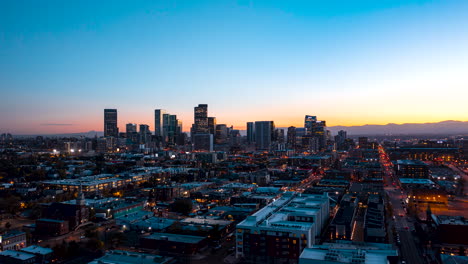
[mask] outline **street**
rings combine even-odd
[[[414,228],[414,224],[410,221],[411,217],[407,215],[405,202],[407,194],[399,185],[399,183],[394,176],[394,174],[391,163],[387,155],[384,151],[382,147],[379,147],[381,164],[383,165],[385,174],[384,181],[384,189],[389,198],[389,202],[392,206],[393,211],[393,215],[390,226],[394,225],[396,233],[397,233],[400,239],[400,249],[401,259],[410,264],[421,264],[425,263],[411,232]]]

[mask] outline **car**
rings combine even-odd
[[[80,240],[81,239],[87,238],[84,236],[80,236]]]
[[[409,230],[409,227],[407,226],[404,228],[407,230]]]

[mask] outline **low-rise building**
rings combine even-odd
[[[18,250],[22,248],[26,247],[26,233],[18,230],[13,230],[0,235],[0,251],[11,250]]]
[[[63,220],[47,219],[39,219],[37,220],[36,221],[36,227],[35,231],[37,235],[42,236],[59,236],[65,234],[69,232],[69,226],[68,221]]]
[[[316,245],[310,248],[305,248],[299,259],[299,264],[332,264],[334,263],[338,264],[348,263],[353,264],[357,263],[366,264],[383,264],[398,263],[398,251],[392,248],[392,245],[388,244],[372,243],[357,243],[349,241],[337,241],[337,243],[325,243],[322,245]]]
[[[157,249],[161,252],[170,253],[174,253],[188,255],[192,255],[199,251],[203,247],[205,246],[207,242],[205,237],[176,234],[164,233],[154,233],[147,236],[140,237],[140,243],[142,248],[153,249]]]
[[[316,243],[316,238],[321,234],[323,226],[329,217],[329,198],[326,193],[322,195],[306,194],[287,192],[283,196],[260,210],[237,225],[236,238],[236,258],[244,258],[252,262],[264,263],[273,259],[277,259],[285,261],[296,261],[303,249],[311,246]]]
[[[109,251],[103,256],[88,263],[89,264],[132,264],[136,263],[141,264],[167,264],[172,262],[173,258],[169,257],[165,257],[157,255],[149,254],[134,252],[118,250],[112,250],[114,251]]]
[[[8,250],[0,252],[0,263],[5,264],[34,264],[36,259],[35,255],[18,251],[11,250]]]
[[[32,254],[36,256],[36,260],[35,263],[37,264],[41,264],[48,263],[51,261],[53,254],[53,250],[49,248],[42,247],[35,245],[34,246],[30,246],[19,250],[25,253]]]

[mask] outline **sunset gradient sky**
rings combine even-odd
[[[332,0],[278,1],[269,0],[259,1],[169,1],[0,1],[0,133],[8,132],[19,134],[82,132],[92,130],[103,131],[103,108],[118,108],[119,126],[123,132],[127,123],[147,123],[154,129],[153,116],[154,108],[162,108],[179,117],[184,122],[184,130],[188,130],[193,121],[193,107],[200,103],[209,104],[209,116],[216,116],[218,121],[242,129],[247,121],[274,120],[277,126],[302,125],[305,114],[316,115],[330,126],[413,122],[418,123],[448,120],[468,121],[468,4],[467,0],[423,1],[411,0],[345,1]]]

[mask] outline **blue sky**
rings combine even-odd
[[[242,128],[247,121],[274,120],[279,126],[300,125],[305,114],[312,114],[328,121],[328,125],[347,125],[442,121],[450,119],[467,120],[468,73],[468,1],[440,1],[1,1],[0,6],[0,87],[3,100],[0,106],[0,132],[6,131],[20,134],[102,130],[103,108],[119,109],[119,126],[123,129],[126,122],[147,123],[152,129],[153,109],[162,108],[180,116],[187,131],[193,120],[193,106],[208,102],[210,115],[217,116],[218,122]],[[56,127],[52,124],[70,124]]]

